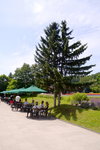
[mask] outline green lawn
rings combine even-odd
[[[52,111],[51,112],[54,117],[55,115],[55,117],[68,122],[84,127],[100,133],[100,110],[85,109],[70,105],[70,102],[69,102],[67,97],[65,96],[62,97],[61,102],[61,106],[59,107],[53,108],[53,97],[51,96],[38,95],[37,97],[29,97],[28,100],[31,104],[32,99],[34,99],[34,100],[39,102],[39,104],[42,100],[50,102],[49,103],[50,107]],[[23,99],[22,99],[23,101],[25,100]]]
[[[65,121],[69,121],[67,122],[73,123],[80,126],[93,130],[97,132],[100,132],[100,112],[99,110],[95,110],[87,109],[80,108],[73,106],[65,104],[62,104],[61,107],[54,108],[53,111],[53,115],[60,119],[64,120]]]

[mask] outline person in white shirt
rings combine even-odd
[[[39,106],[40,109],[43,109],[44,107],[44,102],[43,100]]]
[[[21,97],[18,95],[15,97],[15,101],[17,102],[20,102]]]
[[[36,102],[36,103],[33,107],[33,109],[39,109],[40,108],[38,104],[38,102]]]
[[[38,102],[35,103],[37,104],[32,107],[32,111],[35,115],[36,114],[37,117],[39,112],[40,106],[39,108]]]

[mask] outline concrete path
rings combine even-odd
[[[57,119],[56,120],[50,119],[52,120],[41,120],[27,119],[26,117],[26,113],[23,113],[15,111],[11,111],[11,110],[10,106],[2,102],[0,104],[0,150],[100,150],[100,134],[95,133],[90,131],[64,122]]]

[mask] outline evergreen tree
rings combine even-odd
[[[71,39],[72,41],[73,37],[71,37],[72,31],[71,32],[68,26],[67,28],[67,24],[66,21],[62,21],[60,26],[59,24],[55,22],[51,24],[44,30],[45,34],[45,37],[41,37],[41,42],[36,48],[36,52],[35,59],[36,63],[40,65],[41,67],[42,74],[44,79],[49,79],[51,84],[54,89],[54,106],[56,106],[56,98],[58,94],[58,105],[60,105],[60,94],[64,86],[65,87],[70,88],[72,85],[73,78],[83,76],[85,76],[92,72],[92,70],[89,70],[95,65],[88,65],[90,66],[85,65],[88,60],[90,60],[90,59],[92,55],[85,57],[80,57],[83,52],[87,49],[87,44],[82,45],[80,41],[76,42],[72,44]]]

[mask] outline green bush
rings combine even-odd
[[[71,99],[71,103],[74,104],[80,104],[84,101],[88,101],[89,100],[88,96],[84,93],[76,93],[72,95],[70,99]]]

